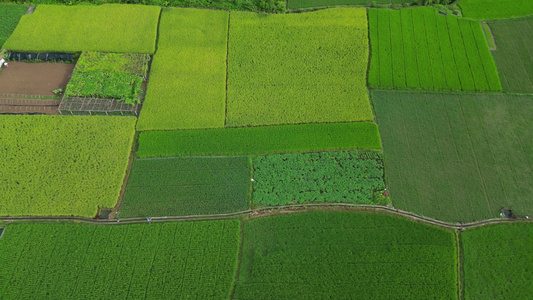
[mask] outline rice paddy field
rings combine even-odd
[[[139,148],[136,154],[140,157],[160,157],[183,156],[223,156],[261,154],[291,152],[305,152],[327,150],[370,149],[380,149],[381,145],[378,129],[375,123],[365,122],[357,122],[353,123],[312,124],[251,127],[199,130],[159,131],[153,131],[141,132],[139,139]]]
[[[168,7],[177,3],[146,1],[142,4],[62,5],[52,0],[33,6],[0,3],[0,54],[10,62],[0,73],[0,299],[478,299],[526,299],[531,296],[533,188],[533,78],[531,24],[533,14],[529,1],[459,0],[447,6],[413,4],[411,0],[310,0],[183,3],[212,9]],[[60,103],[72,95],[82,99],[87,109],[61,116]],[[53,57],[74,61],[40,61]],[[93,107],[102,102],[103,111]]]
[[[502,208],[511,209],[521,217],[533,213],[533,207],[528,195],[533,192],[528,183],[533,180],[532,175],[533,158],[531,154],[532,126],[531,116],[533,112],[532,97],[527,95],[419,93],[409,92],[373,91],[372,96],[382,139],[391,197],[395,207],[414,212],[421,215],[453,222],[470,221],[497,218]]]
[[[120,218],[137,217],[164,216],[199,215],[236,212],[248,209],[251,189],[251,169],[249,157],[242,156],[240,157],[221,157],[217,158],[205,157],[191,157],[156,159],[139,159],[135,161],[132,172],[129,177],[126,193],[121,206],[120,213]]]
[[[127,166],[134,135],[135,118],[92,117],[44,116],[12,116],[0,115],[0,154],[1,158],[0,163],[0,192],[2,199],[0,206],[0,216],[25,216],[72,215],[88,217],[95,217],[98,207],[113,207],[117,201]]]
[[[462,233],[462,237],[464,261],[465,291],[465,299],[527,299],[533,292],[533,287],[530,283],[533,278],[531,271],[533,264],[531,257],[533,250],[533,224],[500,224],[468,230]]]
[[[145,103],[137,125],[137,130],[161,130],[223,127],[225,122],[226,83],[226,57],[227,45],[228,13],[224,11],[189,9],[178,9],[166,8],[161,12],[160,31],[157,54],[154,55]]]
[[[470,18],[480,20],[507,19],[524,16],[533,15],[533,2],[526,0],[516,0],[512,2],[501,0],[459,0],[458,3],[464,16]]]
[[[231,292],[236,271],[240,240],[239,231],[239,221],[220,221],[155,224],[137,224],[114,226],[73,225],[65,224],[13,224],[7,228],[0,242],[0,278],[0,297],[7,299],[22,298],[135,298],[163,299],[196,297],[201,299],[229,298]]]
[[[107,4],[98,6],[83,5],[75,6],[45,5],[38,5],[34,13],[22,17],[14,32],[5,43],[3,47],[10,50],[33,52],[71,52],[92,51],[138,53],[154,54],[160,7],[152,6]]]
[[[491,22],[488,24],[496,42],[496,50],[491,51],[499,71],[503,90],[507,92],[524,93],[533,93],[533,54],[533,41],[530,33],[533,28],[533,17]]]
[[[456,263],[455,240],[452,232],[388,216],[341,212],[311,212],[298,214],[275,216],[255,219],[244,223],[244,243],[242,247],[242,258],[235,292],[234,299],[272,299],[289,298],[293,299],[326,298],[344,299],[359,295],[375,299],[391,299],[428,298],[456,299],[456,274],[454,267]]]
[[[370,9],[369,14],[370,42],[372,50],[368,83],[370,87],[380,88],[473,91],[501,91],[501,85],[495,65],[488,48],[480,23],[473,21],[459,18],[453,15],[443,16],[436,10],[430,7],[419,7],[398,10]]]
[[[323,10],[302,14],[259,15],[247,12],[232,12],[229,33],[227,115],[226,125],[234,127],[242,126],[359,121],[369,121],[373,118],[366,87],[366,76],[368,53],[368,32],[366,10],[361,8]]]

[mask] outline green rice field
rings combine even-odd
[[[395,207],[426,216],[453,222],[498,218],[501,208],[511,209],[522,217],[533,212],[533,206],[529,196],[533,189],[528,183],[533,181],[532,173],[533,157],[530,151],[533,147],[533,122],[529,116],[533,115],[532,97],[525,95],[414,93],[386,91],[373,91],[372,96],[382,139],[386,163],[386,171],[392,201]]]
[[[31,298],[35,299],[52,298],[58,299],[121,298],[137,299],[142,298],[161,299],[198,297],[202,299],[229,298],[231,292],[236,271],[240,239],[239,232],[239,221],[220,221],[155,224],[138,224],[115,226],[72,225],[64,224],[14,224],[7,227],[0,241],[0,278],[0,298],[9,299]]]
[[[363,8],[321,10],[303,14],[290,14],[262,15],[246,12],[232,12],[230,25],[228,63],[227,126],[239,126],[358,121],[369,121],[373,119],[366,86],[366,76],[368,53],[368,34],[366,12]]]
[[[236,212],[248,209],[251,189],[251,169],[249,157],[220,157],[216,158],[204,157],[183,157],[181,158],[146,159],[137,159],[130,174],[125,196],[122,202],[119,216],[122,218],[133,217],[174,216],[185,215],[199,215]]]
[[[533,250],[533,224],[521,223],[514,224],[502,224],[482,227],[465,231],[462,235],[464,261],[465,299],[528,299],[533,292],[533,287],[530,283],[533,279],[531,272],[533,268],[533,261],[531,257]]]
[[[139,139],[139,149],[136,156],[142,157],[162,157],[191,155],[196,156],[246,155],[291,152],[306,152],[324,150],[371,149],[381,149],[381,142],[376,124],[364,122],[348,123],[314,124],[234,128],[200,130],[154,131],[141,132]]]
[[[9,4],[5,4],[1,3],[0,6],[0,12],[2,17],[0,21],[0,48],[11,34],[17,25],[20,19],[24,14],[28,8],[26,5]]]
[[[370,299],[411,299],[415,298],[434,299],[456,299],[456,257],[454,235],[449,231],[385,215],[343,212],[311,212],[305,213],[283,215],[254,219],[244,223],[244,242],[242,248],[242,258],[235,292],[234,299],[308,299],[351,298],[355,295],[364,295]]]
[[[369,9],[370,42],[372,50],[368,83],[371,88],[378,88],[475,91],[501,91],[501,85],[495,65],[488,48],[480,23],[455,17],[451,15],[443,16],[430,6],[397,10]]]
[[[483,20],[502,19],[506,19],[524,16],[533,15],[533,2],[529,0],[516,0],[512,1],[500,0],[459,0],[458,3],[465,17],[474,19]]]
[[[224,11],[189,9],[179,9],[165,8],[161,14],[160,33],[158,43],[158,50],[153,60],[148,88],[145,103],[137,125],[137,130],[161,130],[223,127],[225,120],[226,82],[226,64],[228,17],[228,13]]]
[[[0,0],[0,56],[8,60],[0,68],[0,299],[280,299],[396,299],[519,300],[533,298],[533,33],[533,0],[203,0],[116,0],[94,1],[39,0],[26,4],[19,0]]]
[[[94,116],[90,117],[48,116],[12,116],[0,115],[0,156],[4,159],[0,159],[0,192],[2,199],[0,206],[0,215],[9,216],[21,216],[36,215],[40,216],[61,215],[72,215],[88,217],[95,217],[98,207],[112,208],[117,202],[126,170],[133,140],[135,119],[128,117],[119,118]]]
[[[151,6],[109,4],[94,6],[83,5],[71,6],[47,5],[38,5],[34,13],[22,17],[16,29],[6,42],[3,47],[11,50],[35,52],[73,52],[90,51],[113,52],[146,53],[154,54],[160,7]]]
[[[494,35],[497,46],[497,50],[491,52],[498,68],[502,84],[503,90],[507,92],[526,93],[533,93],[533,40],[530,33],[533,29],[533,17],[490,22],[490,27]]]

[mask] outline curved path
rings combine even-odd
[[[355,208],[361,211],[376,212],[385,212],[391,214],[406,217],[417,221],[452,229],[463,229],[498,223],[529,222],[533,223],[533,219],[490,219],[477,222],[461,223],[451,223],[421,216],[406,211],[384,206],[356,204],[338,203],[322,203],[320,204],[300,204],[261,208],[224,214],[159,217],[151,217],[151,222],[166,222],[173,221],[178,222],[192,220],[211,220],[224,219],[237,216],[247,215],[251,216],[262,213],[295,211],[296,208],[298,212],[307,211],[312,211],[308,208]],[[26,222],[31,221],[54,222],[64,221],[71,222],[80,222],[93,224],[110,225],[116,225],[124,223],[136,223],[147,222],[147,218],[105,219],[93,219],[73,216],[43,217],[36,216],[34,217],[0,217],[0,221],[12,223],[13,222]]]

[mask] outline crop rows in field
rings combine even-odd
[[[28,7],[26,5],[8,4],[0,4],[0,13],[1,17],[0,22],[0,48],[4,48],[2,46],[7,39],[11,34],[17,25],[19,21],[21,16],[25,13]]]
[[[376,124],[368,122],[351,123],[309,124],[254,127],[228,128],[196,130],[162,131],[151,131],[141,132],[139,138],[139,149],[137,153],[138,157],[200,156],[245,155],[290,152],[305,152],[325,150],[368,149],[381,149],[381,142]]]
[[[521,223],[513,224],[500,224],[468,230],[461,234],[462,239],[464,263],[465,299],[528,299],[533,293],[532,277],[533,261],[531,257],[533,250],[533,224]]]
[[[384,154],[387,159],[387,175],[392,201],[395,207],[447,221],[472,221],[498,217],[501,208],[510,208],[517,214],[522,216],[533,213],[533,206],[529,196],[533,193],[533,187],[528,183],[533,181],[533,157],[529,149],[533,149],[532,115],[533,115],[532,97],[527,95],[414,93],[385,91],[373,91],[372,96],[383,143]]]
[[[92,51],[154,54],[155,46],[160,7],[153,6],[108,4],[97,6],[89,6],[85,5],[73,6],[45,5],[38,5],[34,13],[22,17],[16,29],[4,45],[6,49],[19,51],[52,52],[73,52]]]
[[[469,18],[481,20],[506,19],[524,16],[533,15],[533,1],[529,0],[515,0],[511,1],[501,0],[462,0],[457,2],[461,9],[463,16]]]
[[[143,159],[136,160],[129,178],[126,193],[121,206],[120,213],[120,218],[135,217],[195,215],[236,212],[248,209],[251,186],[251,169],[249,157],[220,157],[216,158],[196,157],[183,157],[181,158]]]
[[[18,216],[27,215],[74,215],[92,217],[96,215],[98,207],[112,207],[116,204],[126,170],[134,133],[135,118],[126,117],[121,118],[105,117],[29,116],[5,116],[0,116],[0,158],[0,194],[2,198],[0,205],[0,215]]]
[[[494,35],[497,45],[497,50],[492,52],[501,79],[503,90],[507,92],[529,93],[533,93],[533,38],[530,36],[533,31],[533,15],[532,17],[510,20],[491,22],[490,27]]]
[[[368,36],[366,10],[361,8],[323,10],[302,14],[266,15],[244,12],[232,12],[229,36],[227,114],[227,126],[246,126],[328,122],[364,121],[373,120],[366,87],[366,75],[368,55]]]
[[[154,224],[140,224],[116,226],[104,226],[53,224],[14,224],[9,226],[0,242],[0,279],[0,299],[41,299],[45,298],[64,299],[138,299],[142,298],[163,299],[196,297],[200,299],[229,298],[235,276],[240,238],[238,221],[222,221]]]
[[[274,205],[283,205],[297,203],[328,202],[339,203],[388,204],[379,202],[382,198],[376,195],[385,189],[382,153],[378,151],[345,151],[341,152],[299,153],[259,156],[253,158],[254,177],[253,190],[253,204]]]
[[[224,127],[225,118],[226,76],[226,62],[228,19],[228,11],[166,8],[162,10],[159,31],[158,50],[153,60],[145,103],[137,126],[137,130],[158,130]]]
[[[234,299],[328,299],[332,298],[347,299],[361,294],[368,299],[413,299],[417,298],[432,299],[456,299],[456,260],[454,236],[452,232],[406,220],[383,215],[329,211],[276,216],[254,219],[244,223],[244,239],[241,264]]]
[[[472,91],[501,91],[501,86],[494,62],[489,52],[487,44],[481,28],[480,23],[455,17],[451,15],[443,16],[430,6],[398,10],[369,9],[369,21],[371,48],[371,59],[368,83],[370,87],[379,87],[401,89],[455,90]]]

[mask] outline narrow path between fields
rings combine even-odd
[[[526,222],[533,222],[533,219],[490,219],[476,222],[460,223],[451,223],[417,215],[413,213],[389,207],[373,205],[338,203],[322,203],[318,204],[300,204],[261,208],[230,213],[222,214],[160,217],[151,217],[149,222],[166,222],[173,221],[177,222],[195,220],[214,220],[246,215],[252,216],[265,215],[269,213],[283,213],[312,211],[316,211],[317,209],[348,208],[356,209],[362,212],[383,212],[405,217],[418,221],[451,229],[457,229],[461,230],[490,224],[503,223]],[[69,216],[24,216],[22,217],[0,217],[0,222],[17,222],[40,221],[46,222],[73,221],[94,224],[109,225],[127,223],[137,223],[148,222],[146,218],[106,219],[92,219],[83,217]]]

